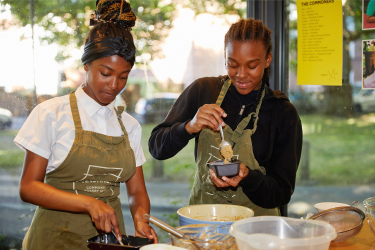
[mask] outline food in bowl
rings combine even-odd
[[[185,248],[191,250],[198,250],[196,249],[205,250],[238,250],[235,238],[229,234],[230,225],[224,225],[202,224],[193,224],[189,225],[177,227],[177,229],[185,234],[188,238],[192,238],[194,240],[185,239],[178,238],[170,234],[172,246],[175,246]],[[195,241],[194,239],[199,239]]]
[[[363,201],[363,204],[365,208],[365,212],[367,219],[367,220],[372,231],[375,235],[375,197],[371,197]]]
[[[365,215],[363,211],[355,207],[350,206],[344,207],[338,207],[330,209],[324,210],[310,217],[309,220],[314,220],[323,221],[332,225],[335,229],[337,236],[332,242],[341,242],[345,241],[359,233],[363,225],[363,220],[365,219]]]
[[[322,203],[317,203],[313,206],[317,209],[318,212],[322,212],[321,211],[333,208],[339,207],[350,206],[350,205],[342,203],[334,202],[320,202]]]
[[[177,211],[179,222],[181,226],[192,224],[224,224],[231,225],[235,221],[254,216],[254,211],[251,209],[243,206],[222,204],[200,204],[198,205],[190,205],[182,208]]]

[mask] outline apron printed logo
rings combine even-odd
[[[73,183],[73,189],[78,195],[78,191],[82,190],[86,192],[97,193],[102,193],[109,189],[112,191],[112,196],[114,193],[110,186],[121,178],[121,174],[124,170],[121,168],[115,168],[105,167],[99,166],[89,165],[86,173],[82,174],[85,176],[80,180]],[[83,185],[83,189],[76,189],[76,185],[80,184]]]

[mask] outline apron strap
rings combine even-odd
[[[124,135],[128,133],[127,132],[123,123],[121,119],[122,117],[121,115],[124,111],[125,107],[123,106],[118,106],[116,110],[116,108],[114,108],[116,112],[117,116],[118,119],[122,130],[124,134]]]
[[[239,123],[236,129],[233,133],[231,140],[236,143],[240,142],[240,138],[243,134],[243,132],[248,125],[251,120],[251,119],[254,115],[255,119],[254,124],[252,130],[251,128],[251,133],[254,134],[257,128],[257,123],[259,118],[258,116],[259,112],[263,99],[265,95],[265,89],[264,87],[261,98],[258,105],[257,104],[256,112],[253,112],[251,113]]]
[[[77,104],[77,100],[75,95],[75,91],[72,91],[69,96],[70,103],[73,119],[76,130],[83,130],[79,113]],[[124,111],[124,106],[118,106],[118,109],[115,108],[120,125],[122,130],[124,134],[127,134],[125,127],[121,119],[121,115]]]
[[[83,130],[82,127],[81,121],[78,109],[76,96],[75,95],[75,91],[72,91],[69,96],[71,110],[75,127],[76,130]]]
[[[223,87],[222,87],[219,95],[215,104],[219,106],[221,106],[223,100],[231,84],[231,81],[229,77],[228,78],[224,83]]]

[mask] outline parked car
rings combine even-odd
[[[179,96],[179,93],[169,93],[165,92],[163,93],[156,93],[153,97],[148,99],[144,98],[139,99],[136,105],[135,110],[136,113],[143,117],[143,123],[159,123],[163,121],[167,115],[169,111]]]
[[[12,123],[12,112],[10,110],[2,108],[0,108],[0,130],[2,130],[6,128],[7,127],[11,127]]]
[[[375,112],[375,90],[373,89],[366,89],[368,90],[362,89],[357,94],[353,95],[353,106],[354,110],[360,113],[363,112]]]
[[[300,114],[307,114],[316,112],[318,108],[318,104],[319,102],[314,98],[313,94],[315,93],[297,92],[292,92],[292,90],[289,94],[289,98],[290,102],[294,105]]]

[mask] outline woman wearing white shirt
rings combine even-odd
[[[88,239],[102,232],[111,232],[112,228],[119,239],[125,232],[124,220],[118,195],[120,182],[126,182],[129,202],[137,236],[145,236],[157,242],[157,236],[143,215],[150,212],[150,204],[144,181],[142,168],[145,158],[140,144],[141,128],[137,121],[121,109],[117,110],[114,106],[114,100],[126,85],[127,78],[135,60],[135,47],[130,30],[135,22],[135,17],[128,3],[124,0],[101,0],[97,2],[96,22],[95,27],[91,30],[86,42],[82,61],[87,74],[85,83],[69,95],[52,99],[39,104],[32,112],[14,141],[26,151],[24,167],[20,184],[20,195],[23,201],[38,205],[31,225],[23,243],[23,249],[86,249]]]

